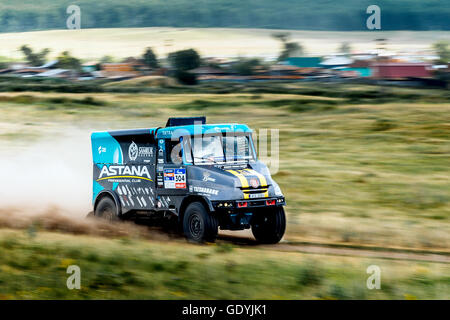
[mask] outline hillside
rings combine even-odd
[[[67,5],[78,4],[82,11],[82,28],[148,27],[159,26],[186,27],[222,27],[321,30],[346,31],[351,30],[366,30],[366,8],[374,2],[367,0],[326,1],[290,0],[279,1],[263,0],[217,0],[213,1],[197,0],[157,0],[153,1],[139,0],[130,0],[125,2],[120,0],[106,0],[97,2],[89,0],[58,0],[25,0],[21,1],[5,0],[0,3],[0,31],[9,32],[65,28],[66,12]],[[415,0],[381,0],[376,3],[382,9],[382,30],[449,30],[448,17],[450,13],[450,3],[436,0],[423,1]]]

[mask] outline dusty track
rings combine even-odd
[[[56,208],[50,208],[40,213],[29,215],[14,209],[0,209],[0,228],[15,229],[33,229],[45,231],[68,233],[78,235],[88,235],[113,238],[132,237],[153,241],[184,241],[182,236],[170,227],[139,225],[132,222],[120,222],[112,224],[95,218],[73,218],[63,214]],[[217,244],[230,243],[243,248],[251,248],[261,250],[265,250],[339,256],[348,256],[402,260],[421,261],[443,263],[450,263],[450,252],[442,251],[420,250],[388,248],[355,246],[351,246],[339,244],[325,244],[309,242],[298,243],[287,241],[274,245],[261,245],[256,242],[249,230],[236,232],[220,231]]]
[[[219,236],[218,241],[230,242],[242,246],[251,246],[259,249],[291,252],[295,252],[326,255],[349,256],[401,260],[418,261],[444,263],[450,263],[450,252],[444,252],[421,250],[395,249],[393,248],[366,247],[352,247],[344,245],[328,244],[323,244],[308,242],[297,243],[285,241],[275,245],[258,245],[252,237],[250,232],[242,231],[236,235],[223,231]]]

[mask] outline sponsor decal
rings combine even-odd
[[[139,147],[138,157],[153,157],[153,148],[151,147]]]
[[[206,182],[211,181],[209,182],[214,182],[217,180],[214,178],[210,177],[211,175],[211,173],[207,171],[206,171],[204,172],[203,173],[203,181]]]
[[[213,195],[218,195],[219,191],[216,189],[204,187],[200,187],[194,186],[192,188],[194,192],[201,193],[203,193]]]
[[[108,166],[104,165],[102,168],[97,181],[114,179],[118,179],[129,178],[146,180],[151,181],[151,176],[147,166],[138,166],[118,165],[114,165]]]
[[[153,157],[154,153],[154,151],[153,147],[138,147],[136,143],[132,142],[129,147],[128,152],[128,154],[130,161],[135,161],[138,157],[149,158]]]
[[[135,161],[137,159],[138,155],[138,147],[135,142],[132,141],[132,142],[129,147],[128,152],[129,158],[131,161]]]
[[[180,169],[164,169],[164,187],[167,189],[185,189],[186,187],[186,169],[182,168]]]
[[[175,176],[174,174],[175,182],[175,188],[180,189],[185,189],[186,187],[186,169],[175,169]]]
[[[98,148],[98,152],[99,154],[107,152],[106,151],[106,147],[99,146]]]

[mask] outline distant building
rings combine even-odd
[[[202,66],[204,67],[199,67],[195,69],[189,70],[190,71],[188,72],[196,75],[198,80],[202,81],[209,80],[216,80],[220,79],[224,76],[229,75],[227,74],[229,73],[224,70],[207,66]]]
[[[373,72],[373,77],[379,79],[395,79],[418,78],[428,78],[432,76],[431,69],[431,65],[426,63],[377,63],[370,65]]]
[[[340,70],[347,72],[353,72],[356,76],[357,77],[371,77],[372,75],[372,71],[370,67],[370,62],[367,60],[355,60],[354,62],[349,65],[345,67],[341,67]]]
[[[321,67],[320,62],[321,64],[321,57],[291,57],[286,59],[284,64],[301,68],[317,68]]]
[[[95,61],[91,61],[83,63],[81,67],[83,72],[91,72],[96,71],[98,70],[99,62]]]
[[[136,77],[141,74],[135,69],[134,64],[130,63],[105,63],[101,65],[101,70],[99,74],[102,77],[106,78],[119,80],[120,79],[127,79]]]
[[[345,67],[349,66],[353,61],[353,59],[348,58],[344,56],[335,56],[337,57],[333,57],[326,59],[320,63],[320,66],[324,68],[328,68]]]
[[[30,67],[24,67],[26,68],[17,69],[12,71],[12,74],[18,75],[24,77],[31,77],[37,75],[38,75],[47,71],[51,69],[42,69]]]
[[[72,70],[64,69],[51,69],[44,72],[38,74],[35,76],[41,77],[60,78],[68,78],[72,76],[74,72]]]

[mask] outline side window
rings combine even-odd
[[[191,139],[188,137],[182,137],[182,141],[183,149],[184,156],[187,163],[191,163],[193,162],[191,148]]]
[[[165,159],[167,164],[182,164],[182,156],[181,145],[180,141],[173,141],[169,139],[167,139],[165,144],[166,154],[166,159]]]

